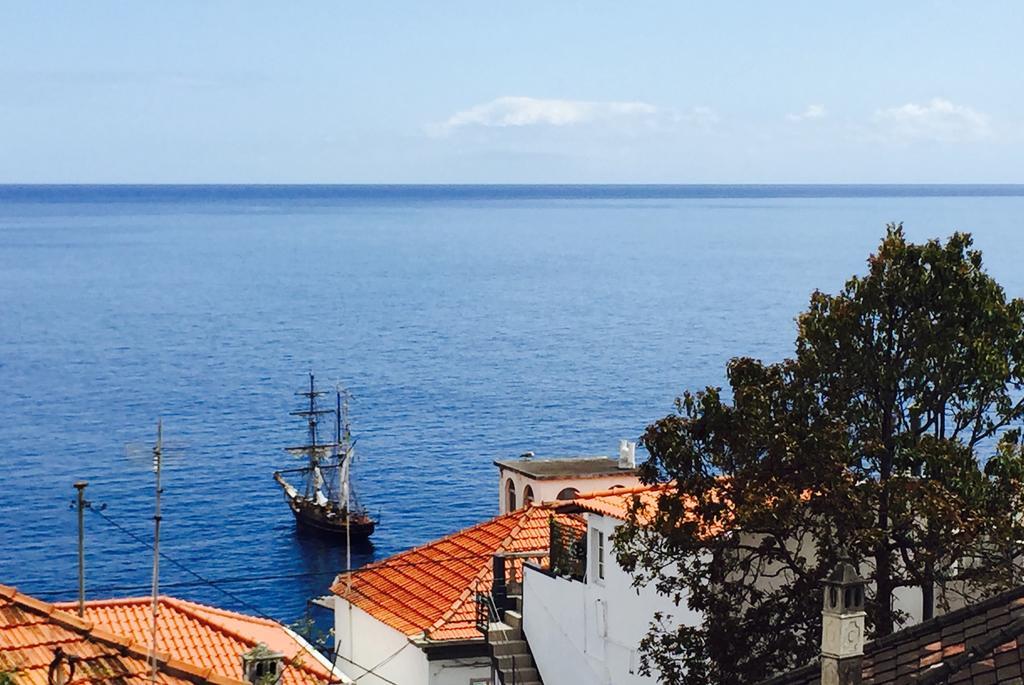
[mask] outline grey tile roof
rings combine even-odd
[[[1023,685],[1024,675],[1024,585],[985,601],[935,618],[867,643],[865,649],[862,674],[864,685],[883,685],[909,683],[917,685],[990,685],[994,684]],[[820,664],[814,663],[762,682],[761,685],[820,685]]]

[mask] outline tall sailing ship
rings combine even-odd
[[[310,373],[308,391],[296,395],[307,398],[308,402],[303,409],[290,414],[305,419],[307,426],[307,444],[285,448],[288,453],[307,460],[307,466],[277,471],[272,476],[281,487],[298,525],[327,535],[347,538],[352,542],[366,541],[374,531],[377,523],[357,501],[351,487],[350,478],[351,466],[355,453],[348,422],[348,394],[340,386],[336,391],[335,408],[320,409],[318,399],[329,393],[316,390],[314,376]],[[320,442],[320,424],[332,414],[334,418],[333,442]]]

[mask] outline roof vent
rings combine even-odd
[[[284,664],[284,655],[270,650],[264,643],[259,643],[255,648],[241,655],[243,679],[253,685],[276,685],[280,682]]]
[[[618,469],[633,469],[636,467],[635,458],[635,451],[636,443],[625,440],[620,440],[619,447]]]
[[[535,455],[536,454],[532,451],[527,451],[520,455],[521,460],[531,460]]]

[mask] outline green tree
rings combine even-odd
[[[842,557],[851,558],[870,580],[867,624],[876,637],[903,626],[908,617],[893,607],[894,593],[913,587],[926,617],[952,603],[973,601],[1020,581],[1024,527],[1020,518],[1024,464],[1020,424],[1024,414],[1024,301],[1007,299],[1001,287],[986,273],[969,235],[956,233],[946,242],[909,243],[900,225],[890,225],[864,276],[851,278],[837,296],[814,292],[808,310],[801,314],[794,358],[770,365],[744,357],[730,361],[727,371],[729,394],[714,386],[678,398],[675,413],[649,425],[642,439],[651,458],[641,466],[644,481],[672,484],[654,511],[636,512],[615,537],[618,558],[639,584],[653,583],[660,593],[704,615],[701,625],[681,626],[668,615],[657,615],[641,647],[645,668],[656,667],[665,683],[751,683],[810,660],[817,654],[820,631],[820,583]]]

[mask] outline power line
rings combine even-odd
[[[336,576],[343,572],[358,573],[373,570],[376,566],[365,567],[336,572],[312,572],[239,577],[217,580],[212,580],[196,572],[164,552],[159,552],[159,556],[197,579],[191,582],[183,581],[171,583],[164,583],[162,587],[186,587],[202,585],[210,586],[261,617],[277,623],[281,623],[237,595],[219,586],[219,584],[316,577],[328,575]],[[388,563],[388,568],[427,566],[449,561],[472,561],[487,558],[489,554],[484,553],[472,555],[437,557],[430,560]],[[391,685],[399,685],[393,681],[374,672],[379,668],[387,664],[411,643],[407,644],[371,668],[366,667],[351,659],[344,659],[364,672],[354,680],[371,675]],[[117,522],[97,508],[90,508],[95,513],[120,532],[146,548],[151,548],[151,544]],[[119,587],[93,588],[93,592],[115,592],[129,590],[142,589],[147,586],[141,585]],[[34,593],[38,595],[55,595],[64,593],[57,591],[43,591]],[[337,649],[339,645],[336,640],[333,664],[337,657]]]
[[[227,583],[323,576],[328,575],[339,575],[334,572],[309,572],[305,573],[239,577],[220,580],[212,580],[194,571],[164,552],[159,552],[159,556],[197,579],[197,581],[189,582],[163,583],[163,588],[207,585],[217,590],[253,612],[258,616],[279,624],[283,624],[235,594],[218,586],[218,583]],[[367,667],[352,659],[344,659],[364,672],[353,680],[359,680],[370,675],[390,685],[399,684],[375,672],[398,656],[412,642],[407,642],[399,649],[372,667]],[[460,560],[465,561],[476,560],[489,556],[486,554],[440,557],[428,561],[410,562],[397,562],[388,566],[420,566],[433,565],[440,562]],[[152,548],[151,544],[117,522],[97,508],[90,508],[95,513],[120,532],[146,548]],[[142,585],[100,588],[93,588],[93,592],[102,592],[141,589],[147,587]],[[36,595],[51,595],[64,594],[59,591],[43,591],[32,593]],[[340,645],[336,640],[332,668],[336,668],[337,650]],[[372,568],[348,569],[352,572],[368,571]]]
[[[160,556],[196,578],[202,583],[210,586],[255,612],[260,617],[279,623],[276,619],[267,615],[235,594],[217,586],[215,582],[190,569],[165,553],[160,551]],[[394,658],[411,643],[407,642],[404,646],[376,665],[369,669],[354,661],[349,662],[365,672],[353,680],[357,680],[371,674],[391,685],[399,685],[393,681],[374,672],[378,668],[384,666]],[[99,515],[118,530],[148,548],[150,544],[122,526],[98,509],[92,509]]]
[[[207,585],[215,585],[311,578],[340,575],[349,571],[356,575],[373,571],[381,566],[377,564],[372,566],[333,571],[305,572],[286,574],[239,576],[217,579],[207,579],[192,581],[161,582],[162,588],[186,588]],[[456,561],[474,561],[489,557],[489,554],[482,553],[477,555],[435,557],[429,560],[404,562],[387,562],[387,568],[400,568],[430,566],[445,562]],[[149,585],[138,584],[132,585],[90,587],[92,593],[123,592],[147,589]],[[44,590],[33,592],[36,596],[59,596],[67,593],[63,590]],[[165,553],[161,552],[162,557],[167,558]]]
[[[405,649],[413,643],[407,641],[403,646],[393,653],[368,670],[354,661],[349,661],[365,672],[358,676],[352,679],[357,681],[371,674],[375,677],[393,685],[398,684],[376,673],[375,670],[384,666],[396,657]]]
[[[315,577],[337,575],[336,571],[326,571],[276,575],[256,576],[246,576],[199,581],[183,581],[161,582],[161,588],[185,588],[202,586],[210,584],[217,585],[264,581],[297,579]],[[133,585],[110,586],[90,588],[91,592],[96,593],[129,592],[131,591],[147,589],[149,585],[137,584]],[[57,596],[67,593],[63,590],[43,590],[32,594],[43,596]]]
[[[220,587],[220,585],[281,580],[290,580],[331,576],[335,577],[345,573],[359,574],[375,570],[380,564],[333,571],[303,572],[284,574],[238,576],[218,579],[207,578],[192,570],[179,561],[172,558],[164,552],[160,552],[160,556],[195,577],[196,581],[184,581],[162,582],[162,588],[185,588],[203,586],[210,586],[245,605],[244,601]],[[387,568],[399,568],[431,566],[441,563],[455,561],[474,561],[489,557],[487,553],[460,556],[454,555],[434,557],[428,560],[386,562]],[[107,515],[92,509],[111,525],[146,548],[152,548],[152,544],[119,524]],[[93,587],[89,589],[94,593],[123,592],[148,589],[149,585],[138,584],[130,585]],[[66,593],[62,590],[42,590],[33,593],[40,596],[58,596]]]
[[[194,577],[201,582],[217,590],[250,610],[254,611],[257,616],[278,622],[253,605],[232,592],[220,587],[214,582],[189,568],[164,552],[160,552],[159,556]],[[115,528],[147,548],[151,547],[150,543],[141,538],[131,531],[122,526],[98,509],[90,509]]]

